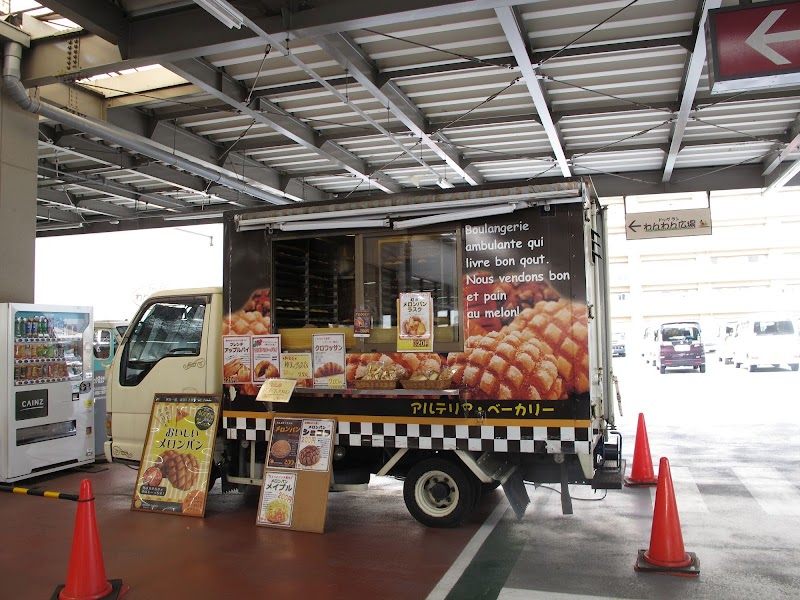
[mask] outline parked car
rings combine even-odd
[[[724,364],[732,364],[733,360],[733,356],[735,336],[737,325],[737,321],[730,321],[719,326],[718,341],[718,360]]]
[[[797,371],[800,367],[800,339],[796,334],[795,326],[790,318],[764,316],[751,318],[740,322],[737,328],[734,346],[733,360],[736,367],[746,366],[749,371],[755,371],[761,366],[779,367],[787,364],[792,371]]]
[[[661,374],[665,374],[668,368],[679,367],[690,367],[703,373],[706,369],[704,346],[701,337],[701,328],[698,322],[671,322],[662,324],[657,332],[658,348],[657,366]]]
[[[617,357],[615,356],[625,357],[626,355],[625,335],[622,333],[613,333],[612,336],[612,356]]]

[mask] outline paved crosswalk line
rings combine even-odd
[[[512,588],[503,588],[496,600],[622,600],[617,598],[607,597],[592,596],[577,594],[572,594]]]
[[[426,600],[443,600],[450,592],[494,529],[509,507],[508,501],[504,497],[475,534],[456,560],[429,595]]]
[[[800,491],[775,469],[763,466],[759,467],[747,467],[737,466],[731,468],[766,513],[775,516],[800,516]]]

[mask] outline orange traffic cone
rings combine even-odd
[[[120,598],[130,589],[119,580],[107,581],[97,527],[91,482],[86,478],[81,484],[66,584],[58,586],[50,600],[92,600]]]
[[[637,562],[634,567],[636,571],[651,572],[689,577],[697,577],[700,573],[699,560],[695,554],[685,552],[668,460],[664,457],[660,458],[658,484],[656,495],[649,550],[639,550]]]
[[[633,487],[655,486],[658,482],[655,476],[653,469],[652,461],[643,413],[639,413],[633,460],[630,477],[625,477],[625,487]]]

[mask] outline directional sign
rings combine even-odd
[[[708,235],[712,234],[711,215],[710,208],[701,208],[699,209],[690,209],[652,212],[632,213],[626,213],[626,239],[630,240],[656,238],[685,236]]]
[[[709,73],[712,83],[712,93],[726,93],[756,89],[797,85],[800,81],[800,2],[765,2],[709,11],[706,23],[709,67]]]

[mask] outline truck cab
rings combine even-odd
[[[107,421],[110,425],[110,439],[105,442],[104,453],[108,461],[140,461],[142,453],[155,393],[204,393],[219,394],[221,389],[221,342],[222,288],[215,287],[157,292],[147,299],[130,323],[120,351],[115,354],[107,383]]]

